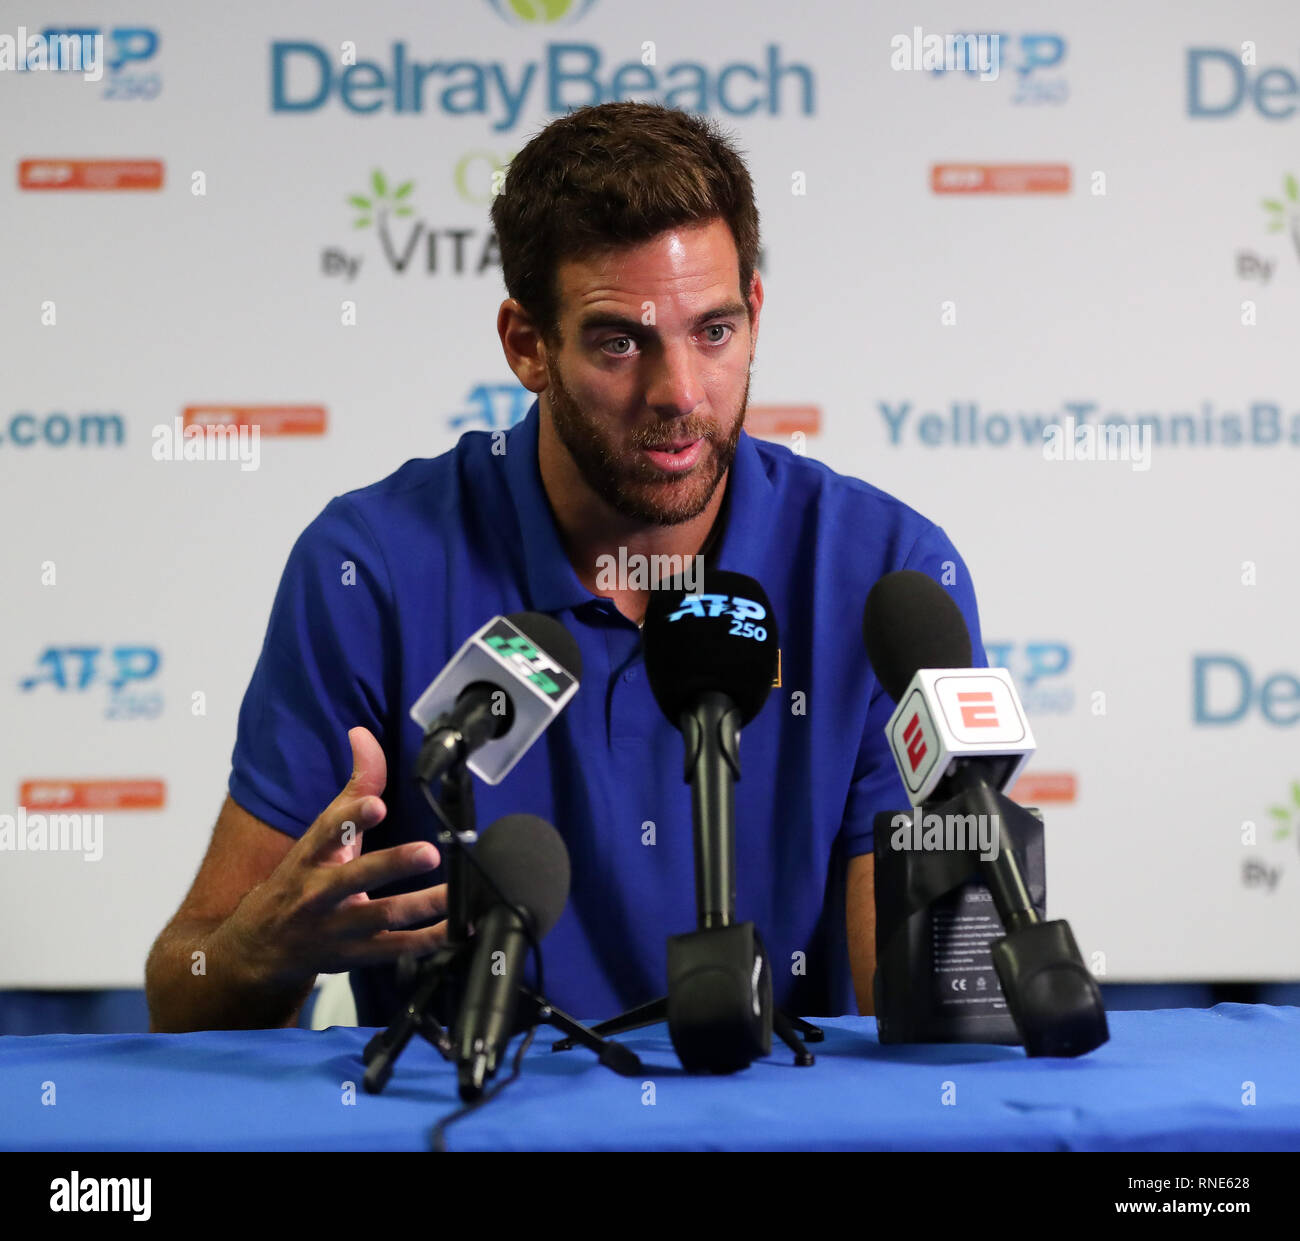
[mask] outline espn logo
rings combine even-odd
[[[954,761],[966,756],[985,755],[1006,759],[1004,784],[1016,778],[1035,746],[1009,673],[1001,669],[969,669],[918,669],[886,725],[890,746],[902,782],[913,805],[918,806],[935,792]]]
[[[944,747],[942,728],[932,715],[924,694],[914,688],[904,699],[891,716],[886,730],[893,756],[909,796],[921,788],[930,780],[935,764],[941,759]]]
[[[914,713],[904,730],[903,737],[906,744],[906,753],[911,766],[911,770],[915,772],[927,752],[923,727],[920,721],[919,713]]]
[[[999,670],[970,670],[937,671],[933,681],[934,700],[929,703],[937,716],[936,724],[941,730],[944,750],[963,745],[1017,744],[1027,736],[1027,726],[1008,678]]]
[[[969,728],[998,727],[999,721],[992,691],[958,692],[956,696],[963,725]]]

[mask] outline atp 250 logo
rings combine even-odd
[[[106,719],[155,719],[163,710],[162,694],[153,686],[161,664],[161,653],[157,648],[148,646],[51,646],[46,648],[35,660],[37,672],[18,681],[22,693],[82,694],[103,687],[107,693]]]
[[[492,431],[505,431],[523,421],[536,398],[535,394],[520,386],[518,381],[496,383],[478,383],[470,388],[460,410],[447,416],[443,422],[448,429],[458,432],[475,428]]]
[[[767,610],[761,603],[738,596],[716,593],[687,594],[681,599],[678,609],[668,616],[668,622],[675,622],[687,617],[706,619],[726,617],[732,620],[731,635],[765,641],[767,637],[767,628],[756,623],[767,617]]]
[[[1058,640],[1000,641],[984,641],[990,667],[1008,669],[1021,691],[1021,700],[1025,709],[1032,714],[1069,714],[1075,707],[1075,691],[1068,676],[1073,660],[1072,647]]]
[[[154,100],[162,91],[162,78],[156,67],[155,59],[161,42],[159,31],[153,27],[121,26],[103,27],[89,25],[83,26],[47,27],[41,32],[45,39],[79,39],[81,44],[83,60],[95,45],[102,47],[106,71],[103,98],[107,100]]]

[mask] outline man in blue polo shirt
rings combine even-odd
[[[500,785],[475,787],[479,827],[521,810],[547,818],[565,839],[573,868],[569,905],[544,944],[547,994],[560,1008],[594,1022],[664,993],[667,937],[695,928],[691,808],[680,735],[659,710],[646,683],[639,627],[650,595],[638,580],[610,582],[605,566],[659,556],[691,557],[757,578],[771,598],[780,633],[781,681],[741,738],[742,777],[736,789],[737,918],[755,921],[771,956],[776,1004],[810,1015],[869,1010],[874,959],[873,815],[906,804],[882,730],[893,705],[874,678],[861,641],[862,604],[875,580],[896,568],[922,569],[950,588],[982,657],[974,593],[964,564],[942,530],[882,491],[742,431],[764,292],[756,267],[758,219],[744,162],[707,121],[650,104],[620,103],[582,109],[549,125],[516,156],[492,209],[508,293],[496,322],[508,365],[538,400],[509,433],[469,432],[444,456],[409,462],[383,481],[334,499],[300,537],[289,557],[240,718],[227,800],[193,889],[150,953],[147,987],[155,1029],[291,1024],[318,973],[350,970],[360,1025],[385,1025],[400,1005],[394,963],[403,951],[429,952],[445,935],[445,896],[431,813],[411,778],[422,735],[407,710],[469,635],[494,615],[527,610],[553,615],[573,633],[582,655],[582,686],[564,711]]]

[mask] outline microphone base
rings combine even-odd
[[[727,1074],[744,1069],[755,1059],[771,1055],[772,1017],[772,990],[770,966],[752,921],[724,927],[712,927],[668,938],[668,984],[667,1017],[670,1035],[679,1059],[688,1072]]]
[[[1108,1040],[1108,1024],[1098,984],[1085,967],[1068,923],[1058,920],[1020,927],[992,945],[992,959],[1028,1056],[1073,1057],[1088,1053]]]
[[[795,1067],[810,1067],[816,1059],[805,1043],[822,1042],[825,1032],[805,1020],[772,1008],[770,968],[753,922],[705,929],[669,938],[669,994],[596,1025],[592,1032],[603,1038],[667,1021],[678,1058],[689,1072],[726,1074],[746,1068],[754,1059],[770,1055],[773,1032],[794,1054]],[[571,1038],[553,1043],[552,1051],[570,1050],[574,1044]]]
[[[460,761],[441,775],[438,799],[425,781],[418,781],[431,803],[441,802],[441,825],[437,835],[447,874],[448,902],[448,935],[444,946],[421,960],[403,956],[398,965],[399,983],[410,986],[408,1002],[387,1028],[371,1038],[364,1051],[363,1089],[372,1094],[381,1092],[391,1077],[397,1060],[413,1036],[417,1033],[457,1066],[458,1094],[467,1103],[479,1098],[498,1067],[494,1051],[478,1050],[462,1058],[450,1030],[465,998],[467,979],[477,943],[468,933],[470,894],[464,849],[477,839],[472,779],[466,765]],[[629,1050],[607,1042],[521,983],[516,991],[511,1038],[538,1024],[550,1024],[598,1054],[601,1063],[625,1076],[641,1072],[641,1063]]]
[[[435,1014],[456,1010],[473,951],[472,942],[442,948],[408,971],[416,977],[410,1000],[391,1024],[371,1038],[362,1055],[366,1068],[362,1084],[367,1093],[379,1094],[392,1076],[396,1061],[416,1033],[436,1048],[446,1061],[457,1062],[456,1048],[450,1032]],[[548,1023],[573,1041],[597,1053],[599,1063],[622,1076],[637,1076],[644,1070],[639,1058],[628,1048],[606,1040],[525,985],[518,986],[513,1037],[534,1026]],[[478,1100],[500,1066],[481,1053],[468,1062],[457,1063],[458,1093],[463,1102]]]

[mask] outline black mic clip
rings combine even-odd
[[[448,715],[443,715],[433,722],[426,731],[417,759],[415,770],[415,779],[423,785],[429,785],[440,773],[456,767],[464,758],[467,748],[463,732]]]
[[[477,681],[464,687],[451,710],[442,713],[427,726],[416,763],[415,780],[425,786],[460,766],[474,750],[494,738],[504,735],[514,723],[514,708],[507,694],[491,682]]]

